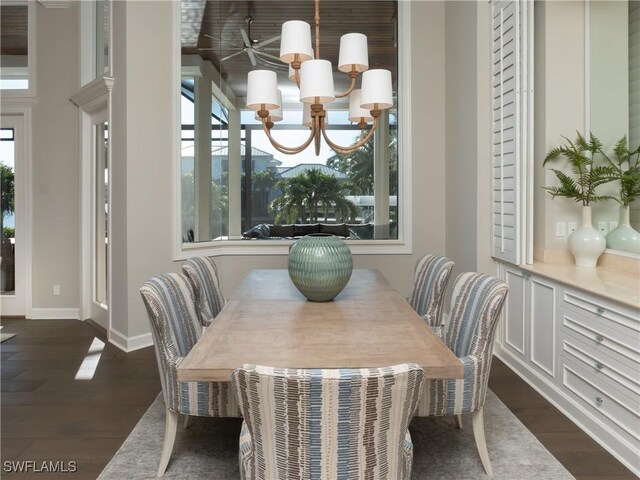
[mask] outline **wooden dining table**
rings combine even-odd
[[[244,364],[297,368],[361,368],[389,366],[404,363],[416,363],[424,369],[428,379],[451,379],[463,377],[463,365],[458,359],[412,308],[401,294],[393,288],[379,271],[371,269],[355,269],[346,287],[333,301],[320,303],[308,301],[293,285],[286,270],[252,270],[177,368],[178,381],[228,381],[233,371]]]

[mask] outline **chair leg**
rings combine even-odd
[[[183,427],[185,429],[187,429],[189,425],[190,417],[190,416],[185,414],[184,416]]]
[[[484,428],[483,408],[481,408],[473,413],[473,430],[477,448],[482,463],[487,476],[493,477],[492,469],[486,444]]]
[[[162,477],[166,470],[173,449],[177,428],[178,418],[179,414],[166,408],[165,438],[159,466],[157,474],[158,477]]]
[[[454,418],[455,424],[457,429],[462,429],[463,427],[462,420],[462,416],[460,415],[455,415]]]

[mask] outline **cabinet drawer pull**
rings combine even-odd
[[[605,311],[605,308],[600,306],[598,307],[597,308],[597,313],[598,315],[602,315]]]
[[[596,343],[598,343],[599,344],[603,342],[604,338],[602,335],[596,335],[595,339]]]
[[[602,363],[598,362],[595,363],[595,368],[598,370],[602,370],[604,366]]]
[[[599,397],[599,396],[595,398],[596,405],[599,407],[602,405],[603,401],[602,397]]]
[[[522,274],[522,278],[527,279],[529,279],[531,277],[531,273],[527,271],[523,271]]]

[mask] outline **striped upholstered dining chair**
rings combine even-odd
[[[414,363],[382,368],[356,369],[291,369],[246,365],[232,373],[232,381],[244,419],[240,439],[240,468],[242,480],[296,479],[301,480],[344,480],[353,479],[388,480],[410,480],[413,455],[413,445],[407,428],[413,416],[423,389],[424,371]]]
[[[172,452],[176,434],[179,413],[189,416],[226,417],[241,417],[240,411],[229,382],[177,382],[177,367],[194,345],[203,330],[197,316],[192,297],[193,293],[189,281],[183,274],[169,273],[150,279],[139,288],[149,317],[166,409],[165,439],[157,475],[162,476],[166,469]]]
[[[193,288],[195,296],[195,301],[197,313],[201,323],[204,327],[209,326],[213,320],[224,306],[225,302],[221,289],[216,263],[208,257],[193,257],[186,260],[182,267],[183,272],[189,279]]]
[[[457,380],[432,380],[426,382],[425,392],[419,405],[416,416],[441,416],[450,415],[455,416],[457,427],[462,429],[461,414],[473,413],[473,431],[480,458],[488,477],[493,475],[485,440],[483,410],[492,358],[493,343],[498,319],[507,294],[508,288],[505,283],[489,275],[477,273],[463,273],[456,278],[453,287],[450,317],[443,334],[443,341],[459,358],[464,367],[464,378]]]
[[[442,322],[441,314],[445,290],[454,262],[443,256],[438,255],[428,254],[420,258],[416,264],[414,272],[414,281],[412,293],[409,298],[409,302],[413,309],[433,328],[436,333],[440,333]]]

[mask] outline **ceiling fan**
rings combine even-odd
[[[271,51],[279,51],[279,48],[272,47],[264,48],[268,45],[279,40],[281,35],[275,36],[263,41],[259,41],[251,38],[251,25],[254,18],[250,15],[245,16],[245,22],[247,26],[247,30],[240,28],[240,33],[243,41],[243,45],[239,46],[220,38],[207,34],[203,34],[207,37],[230,44],[235,47],[241,49],[233,53],[220,59],[222,63],[245,52],[251,61],[252,67],[261,64],[283,69],[287,69],[287,65],[281,62],[279,57],[266,52]],[[216,50],[215,46],[208,48],[200,48],[197,50]]]

